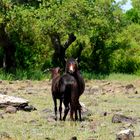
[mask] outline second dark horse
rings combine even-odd
[[[74,120],[73,115],[74,112],[75,114],[75,120],[77,120],[78,119],[77,112],[78,110],[79,114],[79,120],[81,121],[81,106],[79,102],[79,99],[81,95],[84,91],[85,87],[85,83],[83,78],[80,73],[78,69],[78,64],[76,60],[77,59],[71,58],[69,58],[66,63],[65,72],[66,73],[62,76],[60,82],[61,80],[61,92],[63,92],[64,96],[64,105],[66,106],[65,110],[64,119],[63,117],[64,121],[66,117],[69,109],[68,105],[69,105],[70,102],[70,116],[71,120]]]

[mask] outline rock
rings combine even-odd
[[[9,84],[14,84],[14,82],[13,81],[9,81]]]
[[[96,140],[98,139],[90,137],[86,140]]]
[[[28,104],[28,100],[22,98],[11,96],[0,94],[0,107],[3,108],[1,107],[6,107],[10,105],[11,106],[16,106],[17,107],[22,105],[23,104]]]
[[[48,137],[46,137],[45,140],[55,140],[55,139]]]
[[[0,116],[1,119],[4,119],[3,113],[1,113]]]
[[[12,114],[17,112],[17,108],[13,106],[7,106],[5,110],[5,113],[11,113]]]
[[[125,122],[134,123],[136,120],[130,117],[125,116],[121,114],[115,114],[112,118],[112,123],[120,123]]]
[[[128,84],[128,86],[127,84],[125,88],[128,89],[135,89],[134,85],[132,84]]]
[[[46,108],[41,111],[44,113],[51,113],[53,111],[50,109]]]
[[[125,91],[126,89],[125,94],[132,94],[130,93],[134,94],[137,93],[135,94],[139,93],[136,91],[136,89],[133,84],[129,84],[125,86]]]
[[[133,131],[130,129],[127,129],[123,130],[116,134],[116,140],[134,140],[134,131]]]
[[[88,111],[88,110],[84,103],[80,102],[80,104],[82,109],[82,113],[84,113]]]
[[[34,106],[30,105],[28,105],[24,107],[23,110],[26,111],[30,112],[36,110],[37,110]]]
[[[106,112],[101,112],[101,116],[107,116],[109,114]]]
[[[91,116],[92,112],[92,111],[87,108],[84,103],[80,102],[81,108],[82,117],[83,119],[88,116]]]
[[[69,140],[78,140],[76,136],[74,136]]]
[[[1,132],[0,135],[0,140],[12,140],[12,139],[8,133],[6,132]]]

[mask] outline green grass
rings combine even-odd
[[[116,73],[112,73],[105,77],[106,80],[110,80],[123,81],[131,81],[139,79],[140,76],[135,74],[130,74]]]
[[[81,116],[85,119],[81,122],[73,122],[69,120],[69,114],[65,122],[57,121],[57,122],[53,120],[54,113],[53,110],[53,103],[51,94],[49,86],[46,81],[32,81],[31,87],[37,89],[41,88],[39,93],[33,94],[26,94],[19,91],[14,91],[9,95],[13,95],[25,98],[29,100],[31,105],[34,105],[38,110],[30,112],[19,111],[15,114],[5,114],[4,119],[0,119],[1,124],[0,127],[0,134],[6,132],[15,140],[43,140],[47,139],[52,140],[59,140],[57,139],[66,140],[70,140],[71,137],[76,136],[80,140],[89,140],[93,139],[100,140],[114,140],[117,132],[125,126],[127,125],[122,123],[116,124],[112,123],[112,116],[118,112],[114,110],[120,110],[119,114],[121,113],[127,116],[135,117],[139,117],[140,113],[139,94],[128,95],[120,93],[118,94],[105,94],[101,95],[83,94],[80,99],[81,102],[85,104],[85,105],[90,112]],[[135,134],[139,134],[140,130],[139,123],[137,124],[131,124],[133,125],[132,129],[134,130]],[[41,89],[42,83],[46,84],[47,89],[42,92]],[[139,140],[140,137],[135,137],[135,140]],[[105,112],[107,112],[107,116],[102,115]],[[42,111],[47,108],[46,112]],[[36,84],[40,82],[40,85]],[[132,96],[134,98],[128,98]],[[7,86],[8,88],[8,81]],[[3,112],[3,110],[0,111]]]
[[[103,74],[99,74],[91,73],[83,72],[82,75],[83,75],[85,79],[90,80],[98,79],[99,80],[112,80],[125,81],[130,80],[130,81],[134,80],[139,79],[140,75],[138,74],[132,74],[118,73]]]
[[[51,75],[50,77],[50,73],[49,71],[45,72],[44,72],[40,70],[18,70],[18,68],[15,72],[9,73],[7,73],[1,69],[0,70],[0,79],[3,80],[39,80],[50,79]],[[140,72],[135,74],[129,74],[117,73],[103,74],[99,74],[84,72],[82,72],[82,76],[83,74],[84,79],[89,80],[95,79],[102,80],[102,79],[105,80],[112,80],[116,79],[114,80],[125,81],[130,80],[130,81],[134,80],[139,79]]]
[[[42,80],[50,78],[50,74],[49,72],[45,73],[43,71],[39,70],[27,70],[29,71],[23,70],[17,70],[14,72],[10,73],[6,72],[1,69],[0,72],[0,79],[3,80],[29,80],[27,79],[34,80]]]

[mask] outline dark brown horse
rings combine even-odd
[[[79,110],[79,118],[81,121],[81,110],[79,102],[78,84],[76,80],[73,76],[68,73],[65,73],[65,74],[61,76],[60,81],[60,91],[62,95],[64,95],[63,101],[65,108],[63,120],[65,120],[67,115],[69,111],[70,108],[70,116],[71,120],[74,120],[73,115],[74,111],[75,113],[75,120],[77,120],[78,119],[77,114],[77,110]]]
[[[68,90],[70,93],[68,94],[72,97],[68,98],[70,99],[70,105],[71,109],[70,114],[71,119],[73,120],[73,113],[75,113],[75,120],[77,120],[78,119],[77,112],[78,111],[79,113],[79,120],[81,120],[81,106],[79,102],[79,99],[81,95],[84,91],[85,87],[85,83],[83,78],[80,73],[78,69],[78,64],[76,60],[77,59],[71,58],[67,60],[66,63],[65,73],[65,77],[68,77],[66,81],[71,84],[70,85],[70,86]],[[65,113],[64,117],[65,119],[65,115],[66,115]],[[67,100],[67,97],[66,98]]]
[[[59,109],[60,117],[60,121],[62,118],[62,100],[63,96],[60,92],[60,88],[59,84],[60,78],[60,68],[58,67],[54,68],[52,68],[51,71],[52,84],[51,88],[53,101],[54,101],[54,108],[55,116],[55,120],[57,120],[57,99],[61,100],[60,101]]]

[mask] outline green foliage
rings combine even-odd
[[[17,67],[19,68],[28,69],[32,69],[41,68],[48,57],[48,60],[51,54],[50,48],[48,46],[49,43],[47,37],[45,40],[45,37],[41,35],[42,33],[39,27],[40,27],[39,23],[37,21],[36,12],[34,8],[30,8],[22,6],[20,7],[16,6],[9,12],[8,17],[10,20],[7,25],[6,30],[7,30],[9,35],[13,41],[14,42],[16,42],[16,59]]]
[[[67,57],[71,57],[71,56],[80,58],[80,62],[79,66],[81,70],[85,71],[98,73],[121,72],[133,73],[140,69],[139,65],[140,61],[139,54],[139,37],[140,33],[139,27],[140,7],[136,4],[136,0],[132,0],[133,8],[125,13],[124,14],[120,7],[125,1],[117,3],[113,0],[112,1],[108,0],[91,1],[87,0],[51,0],[47,1],[43,0],[15,0],[17,1],[9,0],[2,0],[0,3],[0,24],[4,22],[6,33],[11,41],[15,44],[16,48],[15,57],[16,69],[20,69],[24,71],[28,71],[43,70],[49,67],[53,67],[52,58],[54,50],[50,37],[51,33],[57,33],[63,45],[67,39],[69,34],[73,33],[76,37],[76,41],[67,49],[66,54]],[[0,67],[2,67],[2,59],[4,55],[3,49],[1,47],[0,52]],[[2,42],[0,37],[0,46],[3,46],[1,42]]]
[[[130,10],[126,12],[126,15],[127,19],[135,23],[140,23],[140,13],[139,9],[130,9]]]
[[[118,35],[116,39],[117,44],[119,49],[114,52],[111,57],[110,62],[112,67],[112,71],[118,72],[129,73],[133,73],[140,69],[140,36],[140,25],[138,24],[133,24],[131,25],[130,25],[119,34]]]

